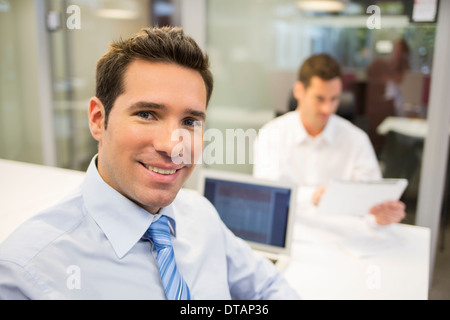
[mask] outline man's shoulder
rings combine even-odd
[[[332,116],[333,124],[336,128],[336,132],[349,137],[352,138],[359,139],[363,138],[364,139],[368,137],[366,132],[348,120],[338,115],[334,115]]]
[[[83,208],[82,196],[80,191],[76,190],[58,202],[41,211],[24,222],[11,233],[0,245],[0,261],[9,261],[22,266],[25,265],[45,248],[62,235],[76,228],[84,218],[86,212]]]
[[[207,198],[202,195],[196,190],[185,188],[181,188],[183,189],[180,189],[173,203],[175,205],[179,207],[197,207],[200,205],[208,207],[212,206],[212,205]]]
[[[289,128],[291,123],[292,124],[298,122],[299,118],[298,112],[296,111],[290,111],[288,112],[273,119],[272,119],[266,123],[265,123],[261,129],[284,129]]]
[[[217,211],[213,204],[204,196],[200,194],[197,190],[182,188],[178,193],[176,198],[172,203],[177,212],[182,213],[183,216],[187,218],[191,217],[198,220],[203,219],[210,221],[210,219],[216,220],[218,216]]]

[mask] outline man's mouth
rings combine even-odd
[[[148,165],[141,163],[145,168],[149,170],[159,174],[166,175],[174,174],[177,170],[175,169],[164,169]]]

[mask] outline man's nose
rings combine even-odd
[[[337,101],[329,100],[331,101],[326,101],[321,105],[321,109],[320,109],[322,113],[327,114],[331,114],[335,112],[336,111],[338,102]]]
[[[172,157],[175,153],[177,157],[181,151],[180,145],[180,135],[176,133],[181,129],[177,126],[171,125],[161,126],[156,133],[153,138],[153,145],[156,151],[163,153],[168,156]]]

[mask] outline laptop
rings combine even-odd
[[[237,236],[247,241],[253,250],[263,255],[273,262],[279,270],[283,270],[289,263],[294,219],[295,186],[275,181],[269,181],[256,178],[250,175],[204,169],[199,172],[199,192],[207,198],[215,207],[226,226]]]

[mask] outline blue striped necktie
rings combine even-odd
[[[191,298],[190,292],[188,287],[181,275],[176,265],[171,239],[171,235],[167,216],[161,216],[161,218],[151,224],[147,231],[147,237],[152,240],[157,251],[157,260],[161,278],[164,288],[166,296],[168,300],[190,300]]]

